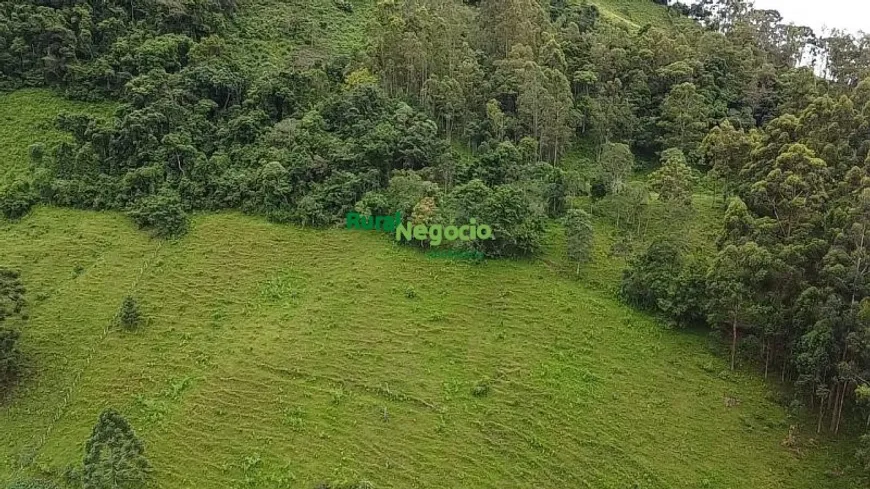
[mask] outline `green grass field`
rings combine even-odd
[[[431,487],[475,488],[524,487],[667,488],[798,488],[845,487],[843,479],[829,480],[823,473],[836,465],[823,444],[800,458],[779,445],[792,423],[757,379],[726,373],[725,361],[708,350],[705,337],[665,330],[655,322],[622,306],[611,296],[536,263],[494,262],[477,265],[427,258],[375,234],[298,229],[233,214],[198,216],[191,234],[175,244],[151,241],[119,215],[41,208],[21,222],[0,227],[4,263],[21,270],[29,289],[31,319],[24,326],[23,344],[34,368],[13,402],[0,409],[4,439],[0,446],[0,481],[22,473],[50,472],[81,461],[83,443],[100,410],[111,405],[126,414],[147,444],[160,487],[308,487],[323,479],[367,480],[382,488]],[[137,296],[149,321],[139,333],[124,333],[111,325],[126,294]],[[739,399],[739,406],[726,407],[725,398]]]
[[[85,112],[95,115],[110,115],[113,109],[112,104],[90,104],[70,101],[56,96],[52,92],[44,90],[21,90],[12,93],[0,95],[0,148],[2,152],[0,163],[0,185],[24,174],[29,166],[28,148],[32,144],[40,142],[55,142],[63,136],[54,126],[54,120],[60,112]]]
[[[354,11],[350,13],[339,10],[331,0],[240,0],[238,13],[233,26],[228,33],[228,44],[235,59],[259,75],[289,66],[306,68],[328,59],[329,55],[350,54],[366,45],[368,23],[375,3],[370,1],[354,1]]]
[[[648,0],[589,0],[594,4],[598,6],[604,18],[617,23],[622,23],[632,28],[639,28],[647,24],[665,28],[675,22],[689,22],[686,18],[680,16],[675,13],[669,13],[667,9]]]

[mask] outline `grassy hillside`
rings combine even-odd
[[[7,480],[19,469],[59,468],[80,461],[82,444],[102,407],[113,406],[127,414],[146,442],[161,487],[308,487],[320,479],[367,479],[379,487],[582,487],[717,488],[842,487],[843,480],[826,481],[824,447],[808,454],[813,466],[780,446],[790,423],[783,410],[767,400],[761,382],[727,373],[723,360],[705,349],[705,338],[668,331],[603,294],[534,263],[488,263],[478,266],[428,258],[369,233],[302,230],[230,214],[198,217],[191,235],[176,243],[152,242],[120,216],[42,208],[22,222],[0,227],[4,261],[24,272],[32,305],[22,341],[35,369],[14,402],[0,410],[5,440],[0,446],[0,475]],[[110,327],[126,294],[137,296],[149,323],[140,333],[124,333]]]
[[[259,73],[271,69],[278,69],[287,66],[308,67],[317,62],[327,59],[329,55],[350,54],[366,45],[367,41],[366,28],[375,3],[370,1],[353,1],[354,12],[346,12],[338,9],[332,0],[241,0],[234,25],[228,32],[229,42],[234,58]]]
[[[575,278],[563,262],[558,226],[552,226],[546,253],[540,260],[472,263],[430,258],[373,233],[302,229],[231,213],[196,216],[190,234],[175,243],[151,240],[120,215],[41,207],[18,223],[0,222],[0,265],[19,269],[28,291],[30,320],[18,324],[30,370],[11,400],[0,407],[0,487],[21,476],[55,477],[81,462],[84,444],[101,409],[113,406],[127,417],[145,442],[159,488],[309,488],[321,480],[369,481],[377,488],[713,488],[804,489],[860,487],[856,481],[835,474],[851,463],[852,449],[813,439],[812,421],[790,418],[769,387],[750,373],[731,373],[705,334],[670,331],[650,317],[627,308],[613,295],[623,261],[608,256],[610,226],[596,222],[596,259]],[[342,13],[330,1],[244,0],[229,43],[237,58],[260,70],[289,61],[304,65],[332,53],[348,53],[364,42],[368,2],[354,1],[354,13]],[[111,107],[73,104],[44,91],[23,91],[0,96],[0,183],[26,170],[28,144],[62,137],[50,128],[55,114],[66,109],[106,113]],[[608,17],[634,26],[667,20],[665,11],[646,0],[596,0]],[[697,227],[687,228],[654,213],[652,234],[686,232],[695,246],[710,245],[702,234],[716,213],[709,197],[697,197]],[[140,332],[122,332],[114,323],[126,295],[135,296],[147,320]],[[793,425],[800,425],[796,447],[781,444]]]
[[[2,148],[2,162],[0,162],[0,185],[15,178],[25,172],[29,164],[28,147],[33,143],[57,141],[63,135],[53,127],[55,118],[60,112],[86,112],[97,115],[109,115],[113,109],[110,104],[91,104],[75,102],[64,99],[47,90],[21,90],[13,93],[0,95],[0,148]]]
[[[648,0],[591,0],[592,3],[598,6],[605,19],[626,24],[631,27],[637,28],[649,24],[661,27],[666,27],[674,22],[683,22],[688,20],[674,13],[670,13],[667,9]]]

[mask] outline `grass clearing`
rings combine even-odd
[[[649,0],[591,0],[592,3],[598,6],[604,18],[615,22],[622,23],[628,27],[636,29],[648,24],[659,27],[664,28],[677,22],[689,22],[691,21]]]
[[[101,408],[113,405],[127,415],[145,441],[161,487],[309,487],[321,480],[369,480],[377,487],[561,487],[728,488],[732,487],[791,488],[846,487],[824,475],[835,455],[823,443],[800,458],[779,445],[794,420],[767,398],[765,385],[747,374],[729,374],[723,359],[708,350],[706,337],[671,331],[618,303],[612,296],[538,262],[488,262],[481,265],[428,258],[375,233],[301,229],[234,214],[197,216],[191,234],[178,242],[151,241],[120,215],[41,208],[21,222],[0,226],[0,244],[6,264],[21,270],[29,290],[31,320],[24,326],[23,345],[35,369],[12,404],[0,408],[4,438],[0,446],[0,480],[9,480],[19,469],[26,473],[57,470],[81,460],[83,444]],[[147,325],[131,334],[109,327],[126,294],[136,296]],[[740,399],[738,406],[726,407],[726,398]]]
[[[0,95],[0,148],[2,148],[2,160],[0,160],[0,184],[11,181],[18,177],[25,175],[30,163],[28,149],[30,145],[41,142],[50,143],[59,141],[64,135],[55,129],[54,122],[57,115],[63,112],[83,112],[95,115],[109,116],[114,109],[113,104],[98,104],[69,101],[49,90],[35,89],[26,89]]]
[[[309,67],[334,55],[349,55],[367,45],[369,18],[375,7],[374,1],[353,1],[353,12],[346,12],[338,8],[334,0],[241,0],[233,28],[228,33],[230,46],[234,58],[256,73],[276,71],[287,66]]]

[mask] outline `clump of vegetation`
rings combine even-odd
[[[706,318],[706,263],[691,257],[686,257],[683,251],[671,241],[656,240],[644,252],[633,257],[623,276],[620,293],[625,300],[641,308],[661,314],[677,326],[690,326],[702,324]]]
[[[475,397],[484,397],[488,395],[490,391],[491,385],[491,381],[488,379],[484,379],[477,382],[474,386],[472,390],[472,395]]]
[[[453,208],[458,222],[469,222],[473,218],[492,227],[494,239],[474,241],[468,244],[476,250],[483,252],[486,256],[503,257],[533,255],[539,251],[544,231],[544,213],[542,207],[534,202],[526,192],[516,185],[508,184],[491,188],[479,180],[474,180],[457,187],[449,197],[449,206]]]
[[[349,13],[353,13],[354,10],[353,5],[349,0],[334,0],[336,7],[345,12]]]
[[[19,375],[22,365],[22,355],[19,348],[18,341],[21,335],[16,329],[3,327],[4,320],[14,317],[23,317],[25,304],[25,289],[20,280],[20,274],[15,271],[0,267],[0,398],[8,387]]]
[[[0,16],[7,21],[0,37],[0,44],[8,47],[8,55],[0,59],[0,88],[6,89],[47,84],[66,89],[71,96],[91,100],[118,93],[131,78],[152,70],[176,71],[183,63],[193,42],[215,32],[225,21],[224,15],[234,11],[235,2],[230,1],[194,3],[185,1],[176,3],[146,2],[131,4],[116,0],[88,3],[88,15],[82,15],[80,3],[3,0],[0,4]],[[45,35],[49,30],[56,35]]]
[[[180,236],[186,233],[188,228],[188,217],[178,195],[168,190],[164,190],[153,196],[144,198],[135,204],[128,214],[140,227],[152,230],[155,236],[165,238],[171,238]]]
[[[681,149],[671,148],[661,153],[662,167],[649,176],[650,189],[659,194],[659,199],[669,206],[691,206],[694,186],[694,176]]]
[[[21,335],[17,330],[5,328],[0,328],[0,385],[5,389],[19,374],[21,366],[21,353],[18,346],[18,341]]]
[[[414,299],[418,297],[418,293],[414,287],[407,287],[404,292],[405,297],[409,299]]]
[[[32,188],[31,184],[27,181],[18,179],[3,187],[0,187],[0,214],[7,219],[13,220],[18,219],[26,215],[39,198]]]

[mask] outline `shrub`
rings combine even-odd
[[[6,218],[12,220],[19,219],[27,214],[30,210],[38,201],[38,196],[29,182],[22,180],[16,180],[4,188],[0,189],[0,213]]]
[[[145,198],[135,204],[128,214],[140,228],[151,229],[155,236],[163,238],[171,238],[178,237],[186,233],[188,229],[188,218],[177,192],[170,190],[162,190],[158,193]]]
[[[650,245],[646,252],[634,258],[624,273],[620,293],[624,300],[643,309],[662,313],[676,324],[684,326],[702,322],[705,317],[703,306],[706,302],[706,279],[707,263],[691,258],[685,259],[678,248],[670,242],[658,240]]]
[[[19,274],[11,270],[0,268],[0,325],[4,322],[6,318],[14,316],[23,316],[24,300],[24,288],[21,284]],[[12,382],[20,374],[21,364],[21,354],[18,348],[19,332],[13,329],[5,328],[0,328],[0,386],[4,386]]]
[[[510,142],[501,142],[493,149],[485,153],[478,158],[474,172],[475,176],[491,187],[517,181],[520,178],[522,158],[520,151]]]
[[[276,222],[286,222],[291,208],[292,198],[292,189],[289,171],[280,162],[274,161],[266,164],[257,171],[253,185],[253,196],[252,203],[256,210]]]
[[[504,185],[491,189],[478,179],[472,181],[455,189],[450,198],[457,222],[465,223],[474,217],[478,222],[492,227],[494,239],[470,242],[470,245],[489,256],[516,257],[533,255],[539,251],[544,228],[543,210],[531,200],[525,192],[512,185]]]
[[[312,190],[300,199],[296,212],[299,220],[306,225],[325,226],[339,223],[344,220],[347,213],[353,211],[354,206],[365,193],[365,189],[375,187],[376,175],[371,171],[358,174],[342,171],[336,171],[322,183],[311,186]]]
[[[355,211],[365,216],[383,216],[390,215],[391,209],[386,196],[381,192],[373,191],[365,194],[361,200],[355,205]]]
[[[488,395],[490,390],[490,384],[489,380],[485,379],[477,382],[472,390],[472,395],[475,397],[484,397]]]
[[[679,250],[670,242],[656,241],[650,245],[646,252],[634,257],[631,261],[628,268],[624,271],[621,292],[624,299],[636,306],[649,310],[656,310],[659,299],[667,297],[669,289],[682,265]]]
[[[349,13],[353,13],[354,8],[352,3],[349,2],[351,1],[345,0],[335,0],[336,7],[343,11]]]
[[[0,387],[7,385],[13,381],[18,376],[21,366],[21,354],[18,348],[18,340],[20,336],[19,332],[15,330],[6,328],[0,328]]]
[[[20,274],[16,271],[0,267],[0,322],[9,317],[23,314],[25,303],[25,289],[21,283],[20,278]]]
[[[436,197],[439,192],[439,188],[437,184],[423,179],[418,173],[411,171],[396,171],[391,178],[388,186],[384,193],[387,206],[383,215],[391,215],[399,210],[403,216],[411,217],[415,208],[425,197]]]

